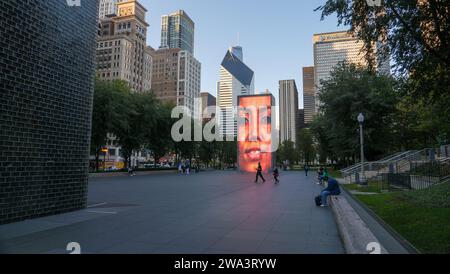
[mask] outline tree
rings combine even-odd
[[[113,123],[114,124],[113,133],[118,137],[121,148],[121,154],[124,159],[125,168],[131,166],[131,158],[135,150],[140,149],[143,142],[143,135],[140,121],[142,112],[138,104],[138,95],[128,91],[127,93],[123,93],[116,99],[119,99],[121,103],[116,110],[119,116]]]
[[[373,48],[376,44],[382,47],[377,50],[385,55],[391,54],[396,75],[401,81],[405,100],[402,109],[406,106],[410,115],[420,117],[419,123],[413,122],[408,129],[409,133],[416,131],[420,135],[411,137],[420,139],[422,134],[420,128],[433,135],[434,145],[450,142],[450,130],[449,126],[450,114],[450,11],[448,0],[384,0],[381,7],[370,7],[366,1],[340,0],[329,0],[317,9],[322,11],[322,19],[332,14],[336,13],[340,24],[349,26],[365,44],[366,58],[369,62],[369,66],[374,72],[375,60]],[[425,140],[422,145],[428,144],[430,140]],[[413,110],[422,109],[421,113]]]
[[[208,168],[211,164],[215,165],[217,158],[220,143],[216,141],[209,142],[204,140],[199,144],[199,149],[198,153],[199,161],[206,165]],[[206,124],[210,122],[211,121],[204,121],[203,124],[203,128],[204,128]],[[214,128],[214,133],[218,130],[216,125]]]
[[[296,148],[298,156],[299,154],[300,161],[308,165],[315,160],[315,155],[316,149],[315,151],[313,136],[310,129],[303,129],[298,133],[297,138],[297,146]]]
[[[98,171],[100,153],[106,142],[107,134],[115,132],[116,123],[114,122],[118,119],[122,119],[121,98],[130,92],[126,82],[120,81],[106,81],[96,80],[94,88],[93,111],[92,122],[91,145],[91,152],[95,155],[96,163],[96,171]]]
[[[318,115],[313,121],[310,125],[310,129],[313,136],[314,142],[316,143],[317,151],[319,158],[319,163],[326,163],[328,159],[336,160],[337,157],[334,154],[331,146],[327,128],[327,122],[324,116]]]
[[[290,167],[293,167],[294,164],[298,158],[296,153],[295,146],[294,142],[287,140],[283,142],[282,143],[277,152],[277,162],[281,164],[288,160]]]
[[[224,164],[228,167],[236,167],[237,159],[238,148],[238,144],[237,137],[235,137],[234,141],[227,141],[217,142],[218,146],[218,153],[220,161],[220,168],[223,168],[223,164]],[[224,139],[227,140],[229,139]]]
[[[374,43],[381,41],[381,51],[386,54],[391,54],[395,61],[395,66],[402,75],[406,75],[418,69],[427,67],[434,72],[438,72],[435,79],[425,79],[431,74],[417,75],[430,84],[432,80],[442,77],[449,81],[447,76],[450,65],[450,12],[448,0],[384,0],[381,6],[369,6],[367,1],[339,0],[329,0],[324,4],[316,9],[322,11],[322,19],[336,12],[338,19],[338,23],[349,26],[365,44],[367,59],[374,69],[376,61],[373,54]]]
[[[370,161],[379,158],[391,149],[390,144],[392,144],[392,126],[396,111],[396,107],[398,100],[398,94],[394,87],[394,81],[389,77],[373,74],[368,70],[357,66],[353,64],[341,63],[333,71],[329,80],[322,82],[322,86],[319,97],[322,104],[321,109],[322,116],[320,124],[326,135],[326,146],[332,150],[333,154],[339,156],[340,160],[350,159],[359,153],[359,138],[357,117],[359,113],[364,113],[366,120],[364,127],[364,131],[366,143],[365,148],[366,156]],[[325,136],[315,136],[319,139],[323,139]]]
[[[145,136],[146,142],[146,147],[151,150],[153,157],[155,161],[155,168],[161,158],[165,156],[170,150],[173,146],[171,135],[171,129],[173,122],[171,115],[171,110],[175,107],[171,104],[164,103],[156,101],[153,97],[154,105],[153,112],[154,122],[153,127],[148,126]]]

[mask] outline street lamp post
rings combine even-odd
[[[360,185],[367,185],[367,182],[365,177],[364,160],[364,143],[363,126],[365,119],[365,118],[362,112],[358,116],[358,121],[360,125],[360,140],[361,158],[361,171],[360,182],[359,180]]]

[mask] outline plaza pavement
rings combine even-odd
[[[161,174],[130,177],[100,178],[90,179],[88,200],[89,208],[80,211],[4,225],[0,225],[0,253],[62,253],[67,254],[66,247],[69,242],[78,242],[81,246],[81,252],[86,254],[121,254],[125,253],[138,254],[337,254],[345,252],[341,242],[331,210],[315,206],[313,199],[320,191],[312,176],[307,178],[300,172],[289,172],[281,173],[281,184],[275,186],[270,178],[265,184],[254,184],[254,174],[244,174],[233,171],[207,172],[187,176],[175,174]]]

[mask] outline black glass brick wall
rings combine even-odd
[[[97,24],[97,0],[81,0],[81,6],[69,6],[67,0],[0,0],[0,224],[8,223],[36,217],[62,213],[84,208],[87,200],[88,166],[93,90],[95,52]]]

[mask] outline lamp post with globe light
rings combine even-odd
[[[359,182],[360,185],[367,185],[367,182],[365,177],[364,162],[364,140],[363,129],[363,125],[365,121],[365,118],[363,114],[364,113],[360,113],[357,118],[360,125],[360,138],[361,156],[361,174]]]

